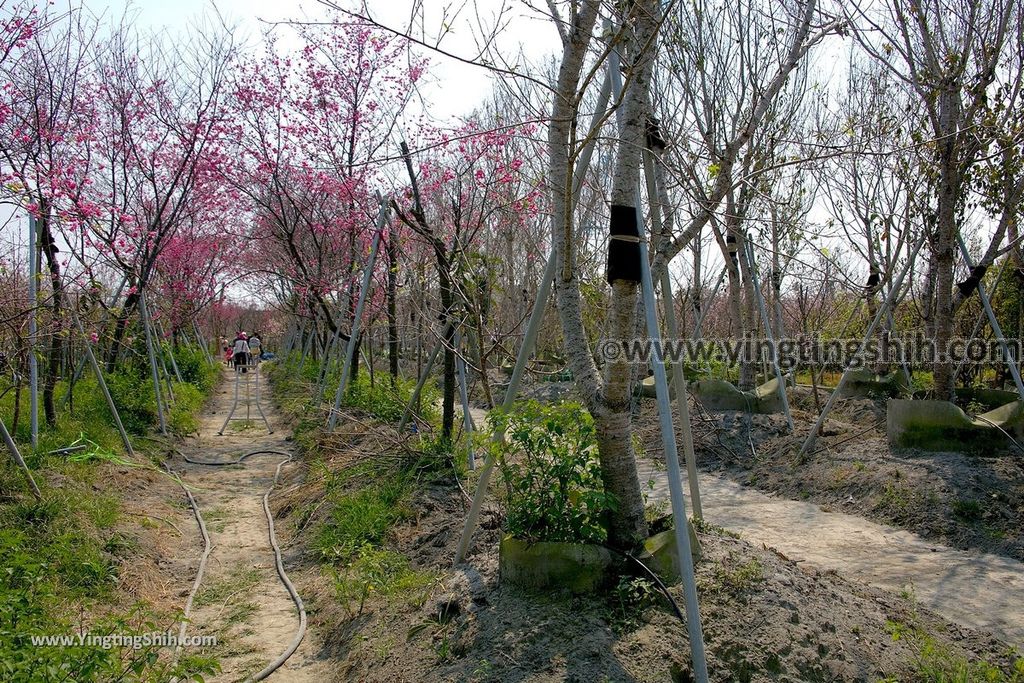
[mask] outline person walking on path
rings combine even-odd
[[[262,348],[261,340],[258,333],[254,333],[248,340],[248,344],[251,357],[251,365],[258,365],[261,359]]]
[[[234,340],[233,345],[233,359],[236,371],[247,372],[247,367],[249,363],[250,348],[248,344],[247,334],[243,331],[240,331]]]

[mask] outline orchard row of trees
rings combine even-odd
[[[641,336],[637,278],[608,276],[607,313],[596,327],[587,318],[586,290],[599,276],[578,255],[588,247],[576,230],[587,200],[574,201],[571,181],[582,144],[597,131],[581,130],[588,94],[595,90],[595,70],[612,48],[623,54],[625,84],[614,165],[600,170],[602,200],[634,208],[642,184],[644,201],[663,216],[661,232],[648,225],[655,283],[670,264],[684,294],[670,299],[686,321],[684,335],[708,302],[706,292],[724,263],[728,291],[711,324],[721,333],[746,336],[769,324],[776,334],[825,331],[850,337],[862,332],[910,258],[909,291],[892,294],[903,305],[880,326],[881,333],[922,328],[941,347],[954,335],[968,336],[978,316],[976,291],[988,268],[1009,251],[1009,280],[1020,280],[1019,222],[1024,181],[1020,87],[1024,58],[1024,17],[1018,2],[885,2],[851,8],[808,0],[780,3],[681,3],[635,2],[613,8],[584,1],[549,4],[563,43],[548,130],[553,251],[559,262],[556,295],[570,366],[597,428],[605,486],[621,503],[609,535],[624,546],[647,535],[632,449],[630,407],[635,367],[611,362],[601,369],[590,352],[598,335],[623,339]],[[743,257],[750,239],[772,305],[768,321],[757,314],[751,261]],[[935,394],[951,398],[955,366],[938,363],[933,369]],[[740,387],[753,384],[752,366],[741,368]],[[971,269],[960,250],[960,239],[973,250]],[[640,182],[645,162],[655,181]],[[828,87],[838,74],[845,84]]]
[[[621,501],[610,539],[623,546],[646,533],[631,437],[631,405],[637,367],[596,358],[597,339],[641,336],[638,269],[607,266],[636,259],[633,241],[608,238],[607,224],[641,206],[655,283],[667,276],[676,291],[660,300],[675,309],[685,335],[741,336],[771,325],[774,334],[860,335],[916,252],[898,308],[884,320],[879,333],[923,329],[940,344],[953,335],[967,336],[978,317],[977,284],[995,279],[985,269],[1008,264],[1005,290],[1019,290],[1024,44],[1023,12],[1014,0],[884,0],[859,7],[813,0],[696,2],[555,0],[534,11],[550,28],[554,58],[530,68],[484,41],[477,63],[495,75],[494,92],[457,125],[434,123],[421,96],[431,85],[430,37],[339,8],[325,22],[274,28],[257,47],[243,47],[226,26],[210,20],[174,41],[94,19],[83,8],[51,15],[5,0],[0,52],[4,93],[0,116],[4,202],[17,209],[6,227],[5,333],[19,349],[10,368],[23,375],[27,318],[22,211],[37,218],[43,286],[40,311],[46,418],[53,420],[52,392],[65,364],[69,306],[84,306],[110,369],[116,364],[146,291],[172,337],[202,321],[207,334],[230,317],[231,292],[253,295],[279,314],[260,324],[279,344],[334,363],[350,333],[380,207],[387,213],[360,342],[369,361],[386,356],[391,376],[419,371],[437,342],[443,346],[444,436],[453,430],[456,355],[464,354],[487,402],[498,402],[486,371],[514,357],[548,257],[556,259],[555,302],[541,331],[541,349],[560,350],[597,428],[605,487]],[[935,393],[949,397],[955,381],[951,365],[934,367]],[[619,58],[623,89],[609,97],[605,83],[611,53]],[[758,311],[748,245],[769,303],[767,321]],[[755,367],[740,367],[740,387],[753,384]],[[966,266],[960,239],[977,267]]]
[[[295,321],[294,327],[318,354],[331,354],[331,339],[347,339],[380,200],[386,201],[392,218],[385,226],[386,265],[376,275],[368,315],[389,311],[391,344],[416,329],[420,346],[433,344],[431,328],[438,316],[449,318],[449,346],[457,325],[471,324],[480,358],[486,359],[501,342],[489,335],[497,271],[511,279],[520,259],[511,257],[505,267],[492,254],[517,247],[520,228],[538,214],[542,176],[523,166],[522,154],[539,152],[532,123],[496,124],[497,115],[484,112],[453,129],[434,128],[410,113],[411,130],[399,127],[428,62],[410,52],[407,41],[338,14],[324,25],[292,27],[284,50],[270,31],[258,48],[242,50],[230,28],[212,21],[200,24],[181,39],[138,33],[127,19],[115,25],[91,17],[86,7],[47,15],[30,4],[4,2],[4,105],[0,113],[3,203],[11,208],[4,230],[8,279],[5,296],[8,373],[21,385],[32,343],[43,365],[42,397],[47,422],[56,423],[56,382],[67,374],[72,306],[93,326],[110,372],[131,341],[143,291],[167,335],[191,334],[198,318],[206,333],[231,333],[224,321],[246,322],[231,313],[231,295],[254,294]],[[31,252],[43,270],[38,310],[26,300],[26,216],[35,218],[37,237]],[[407,138],[416,151],[404,189],[395,189],[393,169],[402,170],[400,145]],[[528,294],[508,291],[504,325],[512,328],[528,303]],[[443,308],[433,302],[438,277],[448,283]],[[36,340],[27,335],[30,313],[41,323]]]

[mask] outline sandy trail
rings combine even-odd
[[[187,463],[179,458],[173,465],[195,496],[212,541],[212,550],[201,587],[196,596],[187,635],[217,635],[216,653],[222,665],[222,674],[209,680],[224,682],[245,680],[280,655],[293,640],[299,623],[294,603],[278,577],[262,504],[262,495],[271,486],[281,455],[258,455],[237,466],[207,467]],[[292,451],[280,418],[270,399],[270,388],[265,376],[260,379],[261,406],[275,433],[269,435],[253,406],[251,423],[234,419],[221,437],[217,435],[232,406],[235,376],[227,371],[202,416],[199,436],[187,442],[184,449],[193,460],[228,461],[254,450],[273,449]],[[317,648],[309,631],[295,654],[267,680],[299,683],[329,680],[326,662],[316,659]],[[234,418],[245,417],[245,378]],[[282,538],[287,530],[276,529],[288,571],[288,553]],[[249,373],[251,397],[255,398],[255,377]],[[294,465],[286,463],[282,470],[282,480]]]
[[[1024,647],[1024,563],[1003,556],[958,550],[928,541],[910,532],[870,521],[858,516],[824,511],[818,505],[771,496],[708,472],[698,473],[704,514],[708,522],[739,533],[743,539],[771,546],[788,557],[895,593],[912,589],[918,603],[953,622],[990,631],[1013,646]],[[650,502],[668,501],[668,479],[664,466],[642,458],[638,463],[641,484],[654,484],[648,492]],[[486,411],[470,408],[477,425],[485,425]]]
[[[773,497],[710,473],[700,472],[699,479],[704,516],[708,522],[739,533],[743,539],[769,545],[788,557],[897,593],[911,587],[918,603],[951,621],[971,627],[985,629],[1014,646],[1024,644],[1024,564],[1002,556],[957,550],[927,541],[910,532],[872,522],[858,516],[824,511],[816,504]],[[668,500],[668,479],[664,468],[642,458],[638,466],[642,483],[652,482],[651,501]]]

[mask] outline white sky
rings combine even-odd
[[[464,58],[474,58],[479,54],[478,40],[500,22],[504,29],[500,32],[497,44],[501,54],[511,60],[523,49],[530,60],[539,60],[559,47],[558,36],[552,22],[531,9],[521,0],[469,0],[460,12],[461,0],[368,0],[369,14],[381,24],[403,32],[408,30],[413,6],[422,4],[423,12],[411,35],[431,44],[438,42],[441,49]],[[235,24],[253,47],[257,44],[260,33],[274,23],[291,20],[316,21],[326,18],[327,8],[314,0],[287,2],[271,0],[83,0],[85,7],[95,14],[117,19],[127,10],[141,29],[185,31],[195,19],[210,11],[214,4],[230,25]],[[433,80],[420,90],[429,104],[428,114],[436,120],[443,121],[469,113],[491,92],[490,77],[486,69],[462,63],[432,50],[420,49],[431,61],[429,74]],[[341,7],[356,10],[362,4],[354,0],[336,0]],[[287,36],[289,28],[279,27],[282,36]],[[282,38],[281,45],[288,46],[287,38]],[[67,0],[57,3],[66,6]]]

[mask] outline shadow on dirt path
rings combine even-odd
[[[843,513],[824,512],[818,505],[769,496],[710,473],[702,472],[699,480],[705,520],[740,534],[743,539],[771,546],[793,561],[802,561],[893,592],[912,590],[918,603],[952,621],[988,631],[1012,645],[1024,646],[1024,563],[996,555],[961,551],[926,541],[915,534]],[[648,495],[653,502],[668,500],[668,479],[664,468],[642,458],[638,464],[641,481],[654,484]]]

